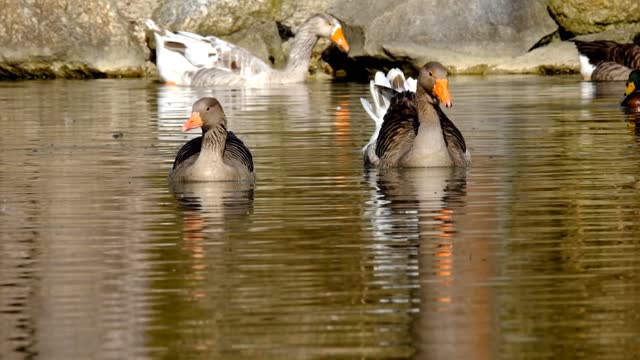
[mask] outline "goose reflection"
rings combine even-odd
[[[371,170],[367,175],[369,183],[375,188],[372,194],[372,212],[370,216],[376,239],[385,242],[391,239],[411,239],[428,241],[428,237],[439,239],[450,238],[455,229],[452,217],[454,212],[464,206],[464,200],[466,193],[466,173],[465,169],[443,167],[439,168],[392,169]]]
[[[468,281],[475,283],[484,276],[486,264],[469,265],[472,252],[458,228],[458,218],[466,217],[467,189],[466,170],[454,168],[426,168],[422,169],[387,169],[377,172],[373,171],[368,174],[368,180],[373,188],[369,216],[381,259],[376,263],[385,263],[383,257],[402,246],[406,247],[405,255],[407,278],[411,289],[410,300],[414,305],[410,329],[411,343],[416,346],[414,359],[456,359],[489,358],[491,349],[489,332],[492,311],[487,293],[467,286]],[[382,266],[374,270],[382,276],[391,270]]]
[[[204,239],[207,226],[218,229],[225,227],[229,221],[242,220],[253,212],[254,185],[247,182],[233,182],[192,182],[172,184],[170,189],[174,197],[178,202],[183,218],[183,232],[189,240]]]
[[[243,221],[253,212],[254,185],[246,182],[192,182],[186,183],[173,184],[170,189],[173,195],[178,201],[182,218],[182,235],[181,248],[189,264],[186,277],[195,284],[190,290],[190,297],[195,300],[206,297],[205,284],[206,276],[211,261],[207,255],[212,244],[224,242],[226,229],[233,226],[234,221]]]
[[[624,92],[625,87],[624,82],[618,81],[596,82],[586,81],[580,82],[580,89],[581,99],[590,101],[595,99],[602,98],[619,98]]]

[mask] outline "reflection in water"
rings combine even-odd
[[[144,214],[152,213],[155,207],[139,190],[148,188],[146,166],[155,162],[143,157],[148,128],[149,109],[145,100],[147,81],[124,81],[121,87],[114,87],[111,81],[65,81],[35,82],[3,83],[0,88],[2,134],[0,141],[2,174],[0,178],[0,354],[8,358],[29,357],[76,359],[90,358],[99,353],[104,358],[135,358],[143,346],[143,325],[145,321],[144,290],[146,286],[146,257],[140,246],[153,232],[144,229]],[[131,213],[136,214],[137,221],[128,221]],[[114,133],[123,133],[125,137],[115,138]],[[137,93],[138,97],[128,98],[130,92]],[[137,155],[123,157],[124,153]]]
[[[168,291],[156,300],[157,321],[156,330],[152,330],[150,342],[155,347],[162,349],[161,353],[170,358],[179,357],[185,350],[191,353],[208,354],[215,354],[221,345],[217,344],[219,332],[213,321],[210,326],[201,326],[210,322],[212,307],[222,315],[225,311],[222,301],[234,291],[229,284],[225,284],[223,279],[229,276],[229,269],[225,263],[228,258],[226,254],[233,253],[234,244],[227,242],[229,237],[227,233],[245,225],[253,211],[254,185],[246,182],[201,182],[193,183],[174,184],[170,190],[178,203],[181,227],[181,236],[177,247],[163,251],[155,270],[164,275],[155,280],[155,287]],[[194,337],[191,329],[200,328],[198,337]],[[176,327],[164,328],[167,324],[180,324]],[[218,294],[224,294],[223,298],[218,299]]]
[[[369,93],[367,85],[321,82],[253,91],[219,87],[212,89],[177,88],[138,80],[0,82],[0,269],[0,358],[84,359],[173,358],[233,359],[334,358],[519,359],[587,357],[624,358],[638,352],[640,240],[640,148],[632,117],[619,109],[621,90],[606,90],[572,77],[458,77],[450,78],[457,107],[447,110],[466,136],[475,165],[461,174],[447,169],[417,169],[363,173],[360,148],[366,143],[373,127],[358,100]],[[166,178],[177,150],[191,135],[178,132],[195,99],[208,94],[222,99],[231,127],[253,151],[257,177],[256,189],[222,183],[198,184],[169,190]],[[584,85],[594,90],[592,98],[581,97]]]
[[[205,239],[204,231],[209,228],[216,228],[224,235],[224,226],[230,219],[242,220],[252,212],[254,193],[254,185],[247,182],[195,182],[187,183],[172,184],[171,192],[178,201],[182,211],[183,231],[186,240],[192,243]]]
[[[282,86],[276,86],[265,88],[235,88],[222,86],[213,88],[196,88],[176,86],[159,85],[157,91],[159,136],[160,140],[181,140],[186,138],[179,130],[190,114],[192,105],[199,98],[209,96],[217,98],[221,103],[230,124],[230,130],[242,134],[252,130],[250,127],[244,127],[242,122],[237,121],[237,118],[246,117],[248,113],[266,115],[286,119],[302,118],[307,119],[313,118],[310,101],[310,90],[305,83]],[[287,97],[285,103],[276,100],[280,97]],[[190,137],[195,137],[198,132],[192,132]]]
[[[457,224],[458,219],[466,213],[466,169],[430,168],[426,169],[395,169],[371,170],[368,174],[369,180],[377,189],[372,195],[372,208],[369,213],[379,248],[406,249],[406,259],[409,278],[417,276],[417,283],[408,288],[416,289],[416,294],[411,296],[411,302],[417,307],[412,326],[413,343],[416,348],[415,359],[455,359],[490,358],[490,346],[491,310],[487,293],[467,286],[467,281],[482,282],[488,280],[488,273],[475,266],[475,273],[469,274],[466,270],[471,262],[469,250],[455,238],[459,231]],[[417,269],[409,264],[417,257]],[[381,266],[378,271],[389,271]]]
[[[597,98],[619,98],[621,103],[624,96],[625,86],[626,88],[625,82],[621,81],[610,81],[600,82],[582,81],[580,84],[580,93],[583,101],[591,101]]]

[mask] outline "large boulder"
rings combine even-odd
[[[440,61],[458,72],[536,72],[540,67],[557,65],[556,59],[533,55],[526,57],[528,50],[544,36],[556,30],[558,25],[548,16],[545,0],[474,0],[462,1],[440,0],[409,0],[403,2],[371,1],[365,6],[357,2],[337,2],[329,9],[351,26],[346,36],[351,35],[352,56],[383,59],[408,62],[415,67],[421,66],[425,61],[434,60]],[[564,46],[557,49],[563,61],[561,65],[575,68],[578,62],[571,60],[568,64],[563,60],[568,59]]]
[[[596,33],[618,29],[629,33],[628,38],[640,31],[640,1],[636,0],[549,0],[549,10],[554,18],[561,27],[573,35],[580,35]]]
[[[138,76],[142,74],[145,63],[145,55],[142,47],[132,34],[131,28],[111,0],[63,0],[29,1],[0,0],[1,11],[0,16],[0,78],[60,77],[71,77],[102,76],[106,74]]]

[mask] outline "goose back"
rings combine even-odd
[[[402,92],[397,92],[390,100],[390,104],[384,117],[382,125],[376,142],[375,153],[380,160],[380,166],[393,166],[399,163],[403,156],[405,156],[411,149],[415,140],[420,125],[415,104],[416,98],[415,92],[407,91]]]
[[[625,70],[625,68],[630,69],[640,69],[640,46],[634,43],[624,44],[606,40],[588,41],[573,40],[580,54],[588,59],[589,64],[595,67],[591,76],[591,80],[600,81],[626,80],[630,70]]]
[[[588,57],[591,63],[596,66],[603,62],[611,61],[631,68],[640,68],[640,46],[632,43],[626,44],[621,44],[614,41],[603,40],[587,42],[585,41],[574,40],[578,50],[582,54]]]
[[[238,167],[243,167],[252,173],[254,169],[252,154],[242,141],[232,132],[230,130],[228,133],[223,156],[223,161],[231,166]]]
[[[193,138],[180,148],[173,163],[172,170],[174,170],[179,166],[190,158],[194,156],[199,154],[201,150],[203,137],[199,136],[200,137]]]
[[[416,102],[416,93],[409,91],[399,92],[395,93],[391,98],[389,107],[385,116],[376,142],[375,153],[380,160],[380,165],[384,167],[397,165],[406,154],[412,149],[420,127]],[[461,132],[442,110],[438,104],[434,106],[437,113],[445,142],[453,164],[457,166],[469,166],[471,161],[464,138]]]
[[[591,81],[617,81],[627,79],[632,69],[620,64],[610,61],[606,61],[608,62],[603,62],[596,66],[591,75]]]

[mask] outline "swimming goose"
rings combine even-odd
[[[635,112],[640,112],[640,70],[633,70],[630,74],[627,83],[627,87],[625,91],[625,97],[621,104],[624,107]]]
[[[587,42],[585,41],[573,40],[578,50],[581,67],[581,74],[585,80],[600,81],[622,81],[627,80],[632,69],[640,69],[640,46],[634,43],[622,44],[612,41],[603,40]]]
[[[193,103],[191,116],[182,128],[182,132],[201,127],[203,135],[187,142],[177,153],[169,178],[170,183],[214,181],[248,181],[253,182],[255,178],[251,152],[233,132],[227,131],[227,123],[225,114],[217,99],[210,97],[204,97]]]
[[[328,38],[345,52],[349,52],[349,46],[344,36],[341,24],[334,17],[324,14],[316,14],[303,23],[295,36],[291,41],[289,59],[284,69],[275,69],[245,49],[213,36],[205,37],[188,32],[172,32],[158,25],[150,19],[146,21],[147,27],[153,31],[156,39],[156,54],[157,64],[161,77],[169,84],[199,86],[226,85],[241,85],[254,86],[268,84],[278,84],[302,82],[307,74],[312,50],[320,37]]]
[[[368,144],[363,148],[365,164],[377,167],[422,167],[455,166],[465,167],[471,165],[471,157],[461,133],[440,108],[441,101],[447,108],[452,106],[448,85],[447,72],[443,65],[437,62],[429,62],[421,68],[417,81],[410,79],[406,80],[400,70],[392,69],[386,77],[381,73],[376,74],[375,80],[371,82],[371,91],[374,101],[374,107],[366,99],[361,99],[364,108],[376,124],[376,128]]]

